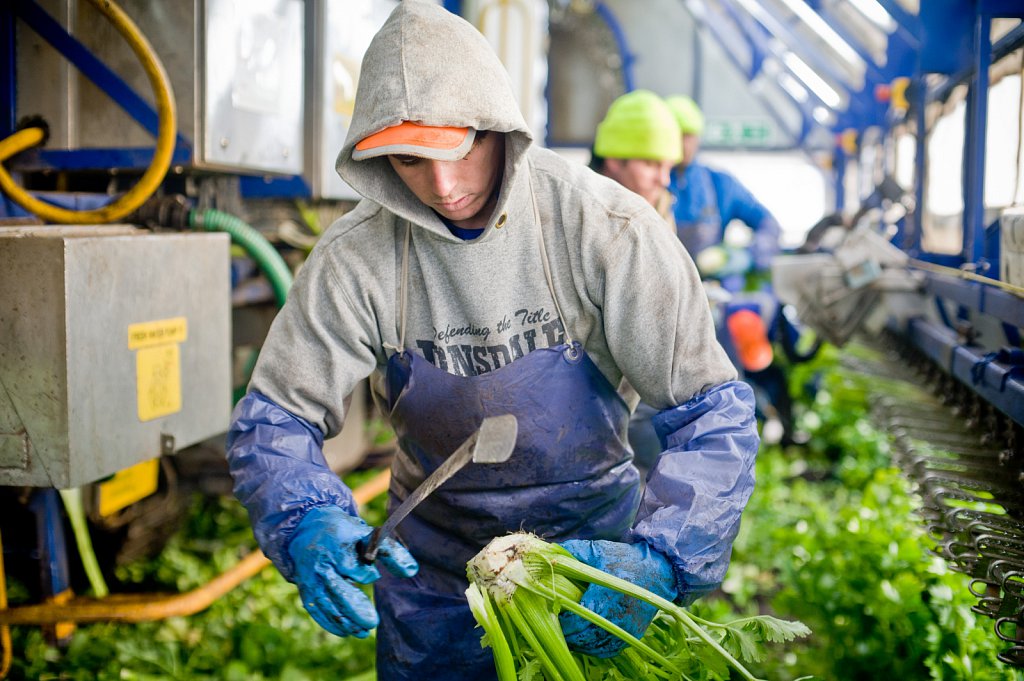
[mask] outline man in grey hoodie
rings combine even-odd
[[[352,123],[337,163],[338,173],[366,199],[325,233],[303,268],[263,347],[248,393],[236,407],[227,445],[236,494],[249,510],[258,542],[285,577],[297,584],[305,607],[319,624],[339,635],[366,637],[376,625],[380,679],[487,679],[496,675],[489,651],[482,648],[465,597],[465,562],[492,538],[521,528],[558,542],[583,561],[686,604],[720,584],[752,485],[758,439],[750,389],[740,381],[717,341],[703,290],[693,263],[650,205],[621,186],[532,143],[506,72],[483,37],[471,25],[430,2],[403,0],[375,37],[365,55]],[[466,467],[417,507],[400,527],[402,543],[384,540],[375,566],[360,563],[357,546],[373,532],[358,516],[351,492],[326,465],[321,443],[342,429],[346,395],[366,376],[400,440],[388,500],[392,510],[490,415],[515,414],[520,425],[516,448],[507,463]],[[642,493],[625,432],[637,395],[659,410],[652,420],[664,446]],[[592,586],[581,602],[638,636],[647,628],[654,610]],[[615,654],[622,643],[572,614],[561,615],[571,647],[600,657]],[[375,582],[375,608],[358,586]]]

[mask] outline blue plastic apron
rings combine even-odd
[[[394,464],[388,507],[394,508],[489,416],[510,413],[518,417],[519,433],[515,450],[506,464],[470,464],[431,495],[399,526],[398,535],[420,563],[420,572],[411,579],[393,578],[385,569],[374,590],[381,621],[377,631],[377,678],[458,681],[496,678],[491,650],[483,647],[465,598],[465,563],[494,537],[524,529],[556,542],[571,538],[623,540],[631,527],[640,500],[639,479],[626,438],[629,409],[578,342],[570,340],[561,346],[536,350],[497,371],[464,378],[436,368],[420,355],[407,351],[393,354],[387,365],[388,402],[401,450]],[[540,246],[549,288],[554,294],[542,241]]]
[[[679,179],[690,184],[689,203],[681,205],[675,214],[677,235],[687,251],[694,258],[704,249],[721,243],[723,235],[722,217],[718,209],[717,194],[709,172],[691,172],[688,177]]]

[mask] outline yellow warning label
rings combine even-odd
[[[98,509],[101,516],[106,517],[148,496],[156,491],[158,483],[159,459],[152,459],[140,463],[118,472],[109,479],[99,485],[99,496]]]
[[[137,378],[137,398],[138,416],[141,421],[147,421],[181,411],[181,374],[179,345],[174,343],[150,347],[143,347],[136,352]]]
[[[132,324],[128,326],[129,344],[129,349],[133,350],[171,343],[181,343],[187,340],[187,319],[182,317]]]

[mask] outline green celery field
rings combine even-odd
[[[764,659],[750,666],[760,678],[786,680],[808,677],[836,681],[868,679],[993,681],[1024,679],[1020,671],[996,660],[1001,647],[989,619],[973,614],[967,576],[954,572],[930,551],[932,543],[915,511],[920,506],[908,480],[891,465],[889,437],[874,426],[868,415],[871,402],[878,393],[913,396],[914,387],[894,380],[890,385],[846,368],[835,348],[826,347],[815,361],[791,369],[792,385],[808,388],[798,402],[800,425],[811,437],[806,446],[763,447],[757,464],[758,483],[746,513],[724,587],[690,608],[696,615],[719,622],[759,613],[803,622],[813,631],[810,637],[770,647]],[[321,630],[302,610],[295,588],[269,567],[203,612],[191,617],[137,625],[101,624],[79,626],[68,649],[50,648],[37,628],[15,627],[12,679],[187,680],[373,680],[374,640],[339,639]],[[255,545],[245,513],[234,499],[197,499],[189,521],[157,558],[120,569],[114,590],[182,591],[194,588],[230,566]],[[376,500],[365,514],[372,525],[382,522],[383,499]],[[12,583],[11,600],[24,599],[24,590]],[[871,352],[855,348],[843,352]]]

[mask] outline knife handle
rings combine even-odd
[[[359,559],[365,564],[372,564],[375,560],[377,555],[382,532],[382,527],[376,527],[368,540],[361,540],[357,543],[356,548]]]

